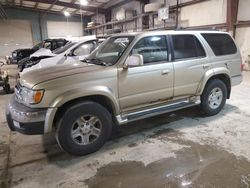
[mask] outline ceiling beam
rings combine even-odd
[[[135,1],[141,1],[139,0],[125,0],[123,1],[122,1],[113,5],[108,7],[107,9],[111,9],[110,10],[116,7],[121,6],[128,3]],[[106,4],[107,4],[107,3],[106,2]]]
[[[36,9],[37,8],[39,3],[37,1],[34,7]]]
[[[68,3],[60,1],[56,1],[54,5],[57,5],[70,8],[79,9],[79,5],[77,4]],[[88,6],[82,6],[81,9],[85,11],[94,12],[96,12],[97,8],[98,7]],[[40,3],[53,4],[54,1],[52,0],[28,0],[26,1],[36,2]],[[103,13],[105,13],[106,10],[103,8],[98,8],[98,12]]]
[[[49,7],[47,10],[48,11],[50,11],[57,1],[58,0],[55,0]]]
[[[46,13],[50,13],[58,15],[62,15],[60,11],[51,11],[51,10],[48,12],[47,9],[41,9],[37,8],[37,9],[29,7],[20,6],[16,5],[15,6],[7,5],[3,5],[4,8],[15,8],[24,10],[28,10],[38,12],[38,11],[42,13]],[[80,17],[80,15],[76,14],[71,16],[75,17]]]

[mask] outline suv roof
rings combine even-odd
[[[209,30],[158,30],[156,31],[148,31],[127,33],[121,33],[112,35],[112,37],[115,36],[115,37],[124,36],[130,36],[147,35],[153,35],[157,34],[155,35],[162,34],[186,34],[203,33],[219,33],[228,34],[227,32],[211,30],[207,31]]]

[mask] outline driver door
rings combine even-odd
[[[135,54],[141,54],[143,57],[143,65],[135,67],[129,67],[126,69],[120,67],[118,71],[119,79],[119,100],[121,108],[123,112],[145,107],[165,102],[173,97],[173,90],[174,78],[173,63],[169,62],[168,59],[169,50],[166,36],[149,36],[141,39],[136,43],[131,52],[130,55]]]

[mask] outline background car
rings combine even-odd
[[[28,57],[33,53],[40,49],[40,48],[44,48],[52,50],[54,50],[65,45],[68,41],[65,39],[60,38],[58,39],[47,39],[36,45],[33,48],[17,49],[12,52],[10,59],[10,63],[13,64],[18,64],[18,62],[24,58]]]
[[[72,63],[83,60],[97,47],[99,43],[98,42],[95,35],[92,36],[87,36],[82,38],[80,42],[69,42],[63,47],[57,49],[52,52],[48,50],[41,49],[35,53],[30,56],[29,60],[26,61],[25,66],[20,72],[20,76],[25,73],[29,72],[29,71],[41,68],[53,66],[59,64],[68,63]]]

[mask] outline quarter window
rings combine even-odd
[[[237,50],[236,46],[234,42],[230,36],[231,35],[225,34],[220,34],[210,33],[208,34],[202,34],[202,35],[208,43],[212,49],[214,53],[216,56],[225,55],[233,54],[237,52]]]
[[[167,61],[168,59],[168,51],[166,37],[164,36],[153,36],[149,37],[146,37],[140,40],[133,48],[131,53],[134,54],[140,54],[143,56],[144,64],[155,62],[163,61]]]
[[[193,35],[172,35],[174,57],[176,60],[189,58],[193,58],[206,57],[205,52],[201,44],[197,38]]]

